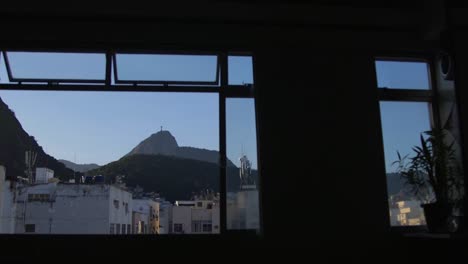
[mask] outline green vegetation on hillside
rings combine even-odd
[[[208,162],[179,158],[173,156],[138,154],[126,156],[117,161],[113,162],[94,170],[87,172],[88,175],[103,175],[108,183],[114,182],[117,176],[122,175],[125,183],[130,187],[134,187],[137,185],[143,188],[145,192],[158,192],[163,197],[170,201],[190,199],[193,193],[208,189],[219,192],[220,169],[218,165]],[[238,168],[234,167],[228,167],[227,171],[228,191],[235,191],[239,189],[240,180]]]
[[[0,165],[6,166],[6,175],[7,179],[15,179],[17,176],[26,177],[24,172],[26,168],[25,161],[25,152],[28,150],[37,152],[37,158],[36,167],[47,167],[55,171],[55,177],[64,180],[73,179],[74,171],[65,167],[65,165],[45,153],[41,146],[39,146],[34,137],[29,135],[22,127],[20,123],[16,118],[14,112],[0,99]]]

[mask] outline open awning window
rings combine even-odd
[[[216,55],[202,55],[168,54],[127,54],[117,53],[114,57],[114,73],[115,83],[132,84],[169,84],[192,85],[217,85],[219,69],[218,64],[218,59]]]
[[[400,89],[426,90],[430,90],[430,72],[428,63],[421,61],[402,61],[382,60],[378,60],[375,62],[378,85],[379,88]]]
[[[8,51],[3,53],[5,62],[7,68],[8,76],[11,82],[52,82],[75,83],[104,83],[106,78],[106,55],[103,53],[76,53],[54,52],[18,52]]]

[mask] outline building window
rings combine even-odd
[[[34,233],[35,231],[35,224],[26,224],[25,227],[25,232],[28,233]]]
[[[212,232],[212,224],[203,224],[203,232]]]
[[[201,202],[197,202],[197,207],[201,208],[202,206],[203,208],[203,203]]]
[[[114,200],[113,202],[115,210],[116,209],[120,208],[119,207],[119,201],[118,200]]]
[[[126,234],[126,224],[122,224],[121,228],[122,226],[122,234]]]
[[[49,201],[50,197],[50,195],[48,194],[28,194],[28,201],[31,202],[37,201],[41,202],[45,202]]]
[[[114,234],[115,232],[115,226],[112,222],[110,225],[110,234]]]
[[[116,234],[120,234],[120,228],[121,228],[120,224],[116,224]]]
[[[183,224],[178,223],[174,223],[174,233],[182,233],[183,231]]]
[[[146,232],[146,225],[144,221],[139,221],[138,224],[138,233],[141,234],[145,234]]]
[[[127,234],[131,234],[131,225],[129,224],[127,224]]]
[[[425,225],[425,219],[421,204],[428,203],[432,198],[430,193],[415,193],[398,172],[398,160],[405,157],[410,157],[414,155],[413,147],[420,145],[420,137],[425,136],[424,132],[430,130],[434,125],[432,116],[433,110],[430,72],[428,63],[421,61],[405,61],[377,60],[375,64],[376,68],[380,105],[381,122],[383,137],[388,199],[390,220],[391,226]]]
[[[201,230],[201,225],[200,221],[193,221],[192,224],[192,232],[196,233],[201,232],[202,228]]]

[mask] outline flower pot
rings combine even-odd
[[[442,203],[436,202],[435,203],[423,204],[421,205],[423,208],[427,226],[429,232],[434,233],[444,233],[448,232],[448,228],[447,221],[451,213],[450,205]]]

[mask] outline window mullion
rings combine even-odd
[[[395,89],[383,88],[379,88],[378,91],[379,101],[403,101],[426,102],[431,102],[433,97],[433,90],[426,90],[404,89]]]
[[[219,96],[219,122],[220,156],[220,233],[222,234],[226,233],[227,227],[227,182],[226,175],[227,171],[226,166],[227,163],[226,150],[226,89],[228,85],[228,62],[226,53],[219,54],[218,60],[220,71],[220,78],[221,84]]]

